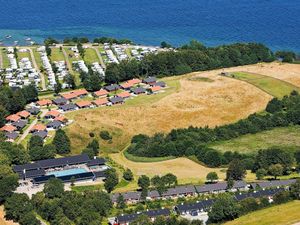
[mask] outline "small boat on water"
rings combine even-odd
[[[34,41],[30,41],[30,44],[33,45],[36,43]]]
[[[6,35],[5,38],[8,39],[12,38],[12,36],[10,35]]]
[[[16,46],[19,42],[20,41],[14,41],[14,43]]]
[[[31,38],[27,38],[24,40],[28,41],[31,41]]]

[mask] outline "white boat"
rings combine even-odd
[[[10,35],[6,35],[5,38],[7,39],[9,39],[13,36]]]
[[[24,40],[28,41],[31,41],[31,38],[27,38]]]

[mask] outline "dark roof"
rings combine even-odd
[[[277,189],[271,189],[256,191],[255,192],[243,193],[236,194],[235,197],[236,200],[240,201],[247,198],[254,197],[252,198],[257,198],[273,196],[277,193],[285,190],[283,188],[279,188]]]
[[[6,132],[5,135],[7,139],[11,139],[14,140],[18,137],[18,133],[16,132]]]
[[[116,193],[112,195],[111,194],[111,199],[113,203],[117,202],[117,200],[120,194],[121,195],[122,195],[125,201],[136,200],[134,201],[139,201],[141,196],[141,192],[125,192],[123,193]]]
[[[106,161],[104,160],[106,159],[100,158],[96,158],[91,160],[87,163],[87,166],[91,167],[90,166],[104,165]]]
[[[74,179],[76,181],[82,180],[93,179],[95,178],[94,174],[91,172],[88,172],[84,173],[77,174],[71,175],[69,175],[57,177],[59,179],[63,181],[64,182],[69,182]],[[55,177],[54,175],[50,175],[48,176],[44,176],[33,178],[33,182],[39,184],[39,183],[43,183],[47,182],[50,178]]]
[[[17,165],[13,167],[13,170],[16,172],[23,171],[25,168],[26,172],[28,170],[45,169],[70,165],[86,163],[90,161],[89,157],[85,154],[81,154],[81,155],[70,156],[62,158],[48,159],[44,160],[40,160],[33,163],[30,163],[22,165]]]
[[[213,199],[209,199],[207,200],[199,201],[195,203],[181,204],[176,206],[175,209],[180,213],[182,213],[188,211],[195,211],[193,210],[205,211],[211,207],[214,202],[214,200]]]
[[[227,190],[227,182],[220,182],[212,184],[207,184],[199,186],[195,186],[196,189],[198,193],[214,192],[217,191],[223,191]],[[235,181],[233,187],[233,189],[238,189],[247,187],[247,183],[243,181]]]
[[[115,91],[120,89],[121,87],[117,84],[110,84],[112,85],[105,86],[104,89],[106,89],[108,91]]]
[[[173,188],[169,188],[166,192],[162,194],[162,197],[166,197],[170,196],[181,195],[193,194],[196,193],[195,187],[192,185],[189,185],[185,186],[177,186]]]
[[[139,94],[147,92],[146,91],[146,89],[142,87],[136,87],[138,88],[133,88],[131,91],[135,94]]]
[[[96,178],[105,178],[106,176],[105,171],[95,171],[93,172]]]
[[[49,128],[52,128],[57,129],[61,127],[62,126],[62,122],[60,121],[55,120],[50,122],[46,125],[48,129]]]
[[[74,110],[78,107],[74,104],[72,103],[68,103],[70,104],[67,104],[59,106],[59,110],[60,109],[64,111],[69,111]]]
[[[57,98],[53,100],[53,103],[57,105],[62,105],[67,103],[68,101],[68,100],[62,97],[61,98]]]
[[[156,81],[156,77],[149,77],[144,79],[143,78],[143,83],[148,83],[146,84],[151,83],[157,82]]]
[[[249,184],[254,188],[254,189],[258,187],[261,188],[271,188],[284,186],[288,186],[296,182],[296,180],[295,179],[291,179],[289,180],[279,180],[265,181],[261,181]]]
[[[109,99],[109,101],[113,104],[121,103],[125,100],[121,97],[116,96]]]
[[[44,131],[37,131],[32,134],[32,136],[38,136],[42,138],[43,139],[45,139],[47,137],[48,133],[49,132],[42,130]]]
[[[25,173],[22,171],[18,172],[19,176],[21,179],[30,178],[38,177],[46,175],[45,174],[45,170],[43,169],[38,169],[34,170],[31,170],[25,171]]]
[[[27,125],[28,121],[26,120],[19,120],[17,121],[12,123],[12,125],[18,128],[18,129],[22,129],[23,128]]]
[[[143,214],[147,215],[148,217],[152,218],[160,216],[166,216],[170,215],[170,210],[168,209],[160,209],[156,210],[152,210],[146,211],[139,213],[132,214],[126,215],[117,216],[116,219],[117,222],[122,224],[123,223],[134,221],[136,218]]]
[[[37,115],[40,111],[40,109],[36,107],[32,107],[26,110],[28,111],[28,112],[33,115]]]
[[[154,83],[153,86],[157,86],[164,87],[166,86],[166,83],[162,81],[161,81]]]

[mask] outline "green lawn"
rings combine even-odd
[[[52,62],[55,61],[66,61],[66,60],[62,51],[58,48],[51,48],[51,54],[50,59]]]
[[[159,162],[172,159],[173,159],[177,158],[173,156],[163,157],[143,157],[135,156],[129,153],[125,150],[124,152],[124,156],[128,159],[135,162],[146,162],[144,163],[150,162],[148,163],[153,162]]]
[[[285,225],[294,224],[298,222],[300,222],[300,201],[293,201],[288,203],[280,205],[273,206],[268,208],[256,211],[252,213],[250,213],[237,219],[236,220],[225,223],[225,225]]]
[[[10,65],[9,60],[6,53],[6,49],[4,48],[2,48],[0,52],[0,54],[2,54],[3,69],[4,68],[8,68]]]
[[[92,185],[80,186],[76,186],[76,185],[70,188],[72,189],[72,190],[77,192],[92,191],[102,191],[104,189],[104,185],[102,184],[98,184],[96,185]]]
[[[272,147],[279,147],[288,150],[294,150],[299,149],[300,145],[300,126],[291,126],[287,127],[276,128],[268,131],[261,132],[254,134],[249,134],[233,139],[212,144],[209,146],[215,149],[219,150],[223,152],[228,151],[236,151],[244,153],[249,153],[258,151],[260,149],[264,149]]]
[[[37,48],[33,48],[32,50],[33,50],[34,57],[36,62],[38,66],[38,68],[41,68],[42,67],[42,63],[41,56],[39,52],[37,52]]]
[[[294,90],[300,91],[300,88],[295,86],[290,83],[278,79],[263,75],[251,73],[241,72],[235,72],[237,73],[232,73],[233,75],[232,77],[240,80],[245,81],[253,85],[262,90],[275,97],[280,98],[291,93]]]
[[[86,49],[85,50],[84,60],[87,65],[90,65],[95,62],[99,62],[99,59],[95,50],[96,49],[90,48]]]
[[[32,62],[31,56],[29,51],[23,52],[18,51],[17,53],[18,57],[18,61],[19,61],[23,58],[30,58],[28,59]]]

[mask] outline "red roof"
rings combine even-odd
[[[107,98],[100,98],[102,99],[98,99],[92,102],[94,103],[94,104],[98,106],[107,104],[109,102]]]
[[[86,107],[91,105],[91,102],[89,101],[79,101],[81,102],[77,102],[76,104],[79,108]]]
[[[9,121],[15,122],[21,119],[21,117],[15,114],[13,114],[8,116],[7,115],[6,120]]]
[[[162,89],[161,88],[160,86],[154,86],[149,89],[153,92],[156,92]]]
[[[109,92],[103,89],[100,90],[95,92],[94,91],[94,95],[99,97],[100,96],[106,96]]]
[[[12,125],[4,125],[0,130],[3,131],[10,132],[12,132],[18,129]]]
[[[121,87],[124,89],[131,88],[133,85],[133,83],[126,82],[126,83],[121,84]]]
[[[75,90],[70,93],[72,93],[76,95],[78,97],[79,96],[88,94],[88,92],[84,89],[78,89],[80,90]]]
[[[30,115],[30,113],[24,110],[19,112],[18,111],[17,115],[23,118],[28,118]]]
[[[56,117],[60,115],[60,112],[56,110],[50,110],[52,111],[48,111],[45,116],[49,116]]]
[[[44,100],[37,101],[37,103],[36,104],[40,106],[42,106],[51,105],[52,103],[52,101],[48,99],[42,99]]]
[[[46,126],[42,124],[36,124],[36,126],[35,124],[31,130],[32,131],[41,131],[46,130]]]
[[[64,93],[66,94],[61,94],[62,97],[68,100],[70,100],[78,97],[77,96],[77,95],[73,93]]]
[[[138,84],[142,82],[140,79],[133,79],[126,82],[133,84],[132,85]]]
[[[123,92],[117,95],[118,97],[127,98],[131,96],[132,95],[128,92],[127,91]]]
[[[53,119],[56,121],[64,122],[69,120],[65,117],[63,116],[59,116]]]

